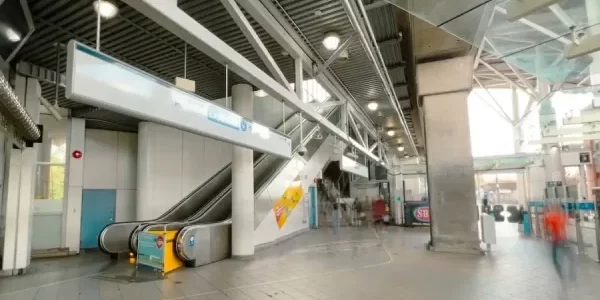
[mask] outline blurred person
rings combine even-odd
[[[550,238],[552,249],[552,258],[554,266],[560,278],[564,279],[566,269],[562,261],[566,258],[570,267],[571,276],[575,275],[574,271],[575,263],[570,249],[568,245],[567,234],[567,229],[568,219],[560,204],[552,204],[547,207],[544,217],[544,222],[546,229],[547,236]]]
[[[333,205],[332,216],[332,220],[334,232],[335,233],[337,234],[339,232],[340,222],[340,214],[339,205],[338,203],[334,203]]]
[[[384,217],[386,214],[386,204],[384,200],[380,198],[375,200],[372,204],[372,214],[374,227],[377,232],[383,225]]]

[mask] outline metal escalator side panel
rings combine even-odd
[[[98,238],[99,247],[104,253],[109,254],[115,254],[129,251],[129,243],[132,232],[140,225],[143,223],[139,222],[127,222],[125,223],[114,223],[105,227],[101,232]]]
[[[104,253],[113,254],[130,251],[131,243],[130,238],[138,226],[145,223],[151,223],[171,221],[180,218],[186,218],[183,216],[195,211],[207,201],[205,198],[211,199],[205,195],[214,195],[214,190],[219,190],[231,175],[231,165],[227,164],[197,188],[191,192],[185,197],[171,208],[156,219],[144,221],[124,222],[120,222],[107,225],[101,232],[98,238],[99,247]]]
[[[186,262],[190,263],[194,266],[200,266],[228,258],[231,254],[231,219],[220,222],[186,227],[180,231],[176,238],[176,252],[179,258]]]
[[[202,184],[187,195],[176,204],[156,219],[144,221],[114,223],[107,226],[103,229],[98,239],[98,243],[101,250],[107,254],[111,254],[129,251],[136,247],[136,238],[134,230],[138,226],[144,223],[169,222],[184,220],[190,218],[190,215],[198,211],[210,201],[214,196],[224,189],[226,189],[231,177],[231,163],[229,163]],[[298,114],[292,112],[286,117],[286,121],[281,123],[277,128],[281,130],[286,122],[288,126],[298,123],[300,119]],[[254,151],[254,158],[255,162],[260,160],[265,155]],[[323,109],[327,113],[330,109]]]

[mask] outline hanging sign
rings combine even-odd
[[[70,41],[67,47],[66,95],[68,99],[126,115],[187,131],[251,149],[285,158],[291,158],[291,139],[275,130],[243,117],[227,109],[186,90],[181,89],[176,86],[75,41]]]

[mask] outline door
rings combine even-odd
[[[98,237],[102,229],[109,224],[114,223],[116,198],[116,190],[83,190],[81,220],[81,248],[84,249],[98,248]]]

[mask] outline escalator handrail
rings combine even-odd
[[[215,205],[225,197],[231,190],[231,182],[221,190],[221,192],[217,193],[209,202],[205,204],[195,213],[186,218],[185,224],[192,224],[204,216],[206,212],[210,210]],[[289,130],[288,134],[296,132],[300,127],[304,125],[307,121],[306,119],[301,119],[299,123]],[[254,161],[254,168],[256,168],[269,156],[266,154],[261,154],[258,159]],[[330,118],[333,114],[337,112],[338,108],[334,107],[326,114],[325,118]],[[305,138],[312,137],[318,129],[318,126],[315,126]],[[143,222],[149,224],[141,231],[147,231],[151,229],[152,225],[152,221],[148,222]],[[295,153],[298,149],[302,143],[299,143],[294,149],[293,153]],[[288,120],[297,115],[296,113],[292,113]],[[131,243],[133,238],[133,234],[130,240],[130,248],[132,247]],[[282,169],[278,167],[275,174]],[[267,181],[272,181],[271,175]],[[135,252],[134,249],[129,249],[133,252]],[[182,224],[178,222],[173,222],[173,224],[178,223]],[[264,186],[266,182],[260,186]],[[323,108],[319,108],[318,111]],[[188,227],[185,226],[181,228]]]
[[[162,221],[176,209],[180,207],[190,199],[194,195],[205,187],[210,183],[217,177],[222,175],[226,172],[231,168],[231,163],[228,163],[193,190],[157,218],[149,220],[135,221],[116,222],[109,224],[103,228],[98,237],[98,244],[101,251],[107,254],[111,254],[113,252],[108,251],[104,245],[103,241],[106,231],[109,227],[114,226],[120,224],[150,224]],[[297,116],[297,112],[291,112],[284,121],[279,124],[276,129],[283,129],[286,122],[290,121]],[[258,161],[262,161],[259,156]],[[260,156],[265,156],[262,153]],[[185,219],[189,219],[189,217]]]
[[[193,224],[199,219],[203,217],[206,212],[212,208],[215,204],[220,202],[232,189],[232,184],[230,183],[223,191],[216,196],[210,201],[199,211],[193,215],[194,219],[190,218],[189,223]],[[286,160],[272,172],[268,179],[264,181],[262,185],[254,192],[254,198],[258,195],[275,180],[276,176],[292,161],[290,160]],[[309,141],[319,128],[316,125],[305,138]],[[339,109],[334,108],[327,114],[326,119],[330,118]],[[303,143],[299,143],[294,149],[293,154],[295,155],[302,144]],[[263,159],[265,159],[267,155],[263,155]],[[295,131],[295,127],[291,132]],[[303,122],[307,122],[304,119]]]

